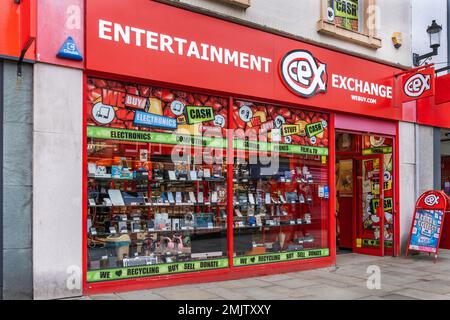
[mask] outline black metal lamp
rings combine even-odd
[[[433,51],[429,53],[422,55],[418,55],[420,54],[413,53],[413,65],[416,67],[420,66],[420,61],[430,58],[434,56],[438,55],[438,49],[440,46],[440,37],[442,29],[442,26],[438,25],[435,20],[433,20],[431,25],[427,28],[427,33],[429,34],[430,40],[430,47]]]

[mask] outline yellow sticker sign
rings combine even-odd
[[[393,198],[387,198],[385,199],[384,200],[384,211],[387,212],[392,210],[393,208]]]
[[[297,124],[293,124],[295,125],[283,125],[282,128],[282,135],[284,136],[288,136],[293,135],[300,134],[300,126]]]
[[[356,246],[357,248],[361,248],[362,246],[362,239],[361,238],[357,238],[356,241]]]

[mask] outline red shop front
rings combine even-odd
[[[92,0],[86,3],[86,56],[84,120],[84,189],[84,287],[86,293],[133,289],[221,280],[331,266],[336,262],[336,236],[355,252],[376,255],[396,255],[398,248],[398,186],[397,123],[403,112],[393,104],[393,76],[398,69],[155,2],[144,0],[133,0],[135,10],[129,12],[129,2]],[[337,210],[339,226],[336,230]]]

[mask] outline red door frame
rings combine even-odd
[[[355,161],[355,156],[349,154],[353,153],[355,152],[336,152],[336,156],[341,155],[343,156],[339,156],[339,160],[352,160],[352,173],[353,171],[352,178],[353,188],[355,188],[356,184],[356,179],[355,174],[356,170]],[[354,229],[355,223],[355,212],[357,203],[356,201],[356,197],[352,195],[352,215],[351,213],[352,219],[351,218],[352,228],[351,226],[352,234],[351,236],[352,240],[352,251],[354,246],[355,232],[355,227]],[[337,218],[336,220],[336,225],[337,223]]]
[[[91,283],[87,283],[87,214],[87,137],[86,133],[87,121],[87,77],[97,77],[112,80],[136,83],[146,85],[161,86],[170,88],[224,96],[224,94],[201,89],[156,82],[147,79],[139,79],[90,71],[83,73],[83,126],[82,130],[83,146],[82,155],[83,163],[82,176],[83,180],[82,203],[82,246],[83,295],[145,289],[186,284],[228,280],[274,274],[291,272],[328,267],[336,264],[336,247],[335,230],[336,226],[335,207],[335,139],[334,124],[335,120],[334,113],[318,109],[313,111],[327,113],[329,117],[329,154],[328,158],[329,164],[329,191],[328,240],[329,256],[318,258],[281,262],[259,265],[241,266],[237,268],[233,266],[233,256],[229,253],[229,267],[222,269],[201,271],[190,273],[157,276]],[[228,96],[229,104],[228,117],[232,117],[234,99],[245,99],[253,101],[265,101],[261,99],[253,99],[236,95]],[[233,234],[233,228],[227,228],[227,234],[228,250],[233,249],[233,239],[229,236]],[[232,206],[228,206],[227,219],[228,226],[232,226]],[[307,111],[312,109],[300,105],[296,106],[284,104],[282,105],[289,108],[300,108]],[[232,191],[233,184],[228,183],[228,192]],[[232,175],[228,174],[228,182],[232,181]],[[267,102],[277,105],[277,103]]]
[[[355,161],[357,161],[357,165],[358,167],[357,172],[362,172],[363,165],[365,160],[372,160],[379,159],[379,173],[380,185],[379,190],[380,194],[379,196],[380,204],[378,208],[377,213],[380,218],[380,227],[379,248],[358,248],[356,239],[357,233],[357,228],[359,228],[358,221],[358,216],[360,216],[362,212],[362,185],[360,180],[356,179],[357,183],[354,187],[356,187],[356,191],[357,195],[354,200],[358,202],[357,203],[355,209],[354,223],[353,227],[354,227],[353,233],[355,238],[353,240],[353,252],[360,254],[372,255],[377,256],[384,256],[384,211],[383,207],[384,199],[384,187],[383,183],[384,163],[383,155],[372,155],[368,156],[361,156],[355,157]]]
[[[394,209],[393,207],[394,224],[393,245],[392,256],[399,256],[400,252],[400,198],[399,155],[399,125],[397,122],[395,130],[395,136],[393,136],[382,133],[373,132],[373,130],[369,132],[363,132],[354,130],[335,128],[335,132],[342,133],[347,133],[357,135],[370,134],[384,137],[393,139],[393,158],[394,164],[393,169],[394,185],[393,189],[394,193],[393,195]],[[341,152],[337,154],[344,156],[350,155],[350,152]],[[359,143],[357,146],[359,152],[360,150],[361,152]]]

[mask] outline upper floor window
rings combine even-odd
[[[381,48],[381,39],[376,37],[376,30],[378,9],[376,5],[376,0],[322,0],[321,20],[318,23],[318,32],[324,34],[330,35],[356,43],[373,48]]]
[[[362,30],[361,26],[362,24],[362,8],[361,4],[365,1],[359,0],[328,0],[327,17],[328,21],[334,21],[335,24],[349,30],[361,32]]]

